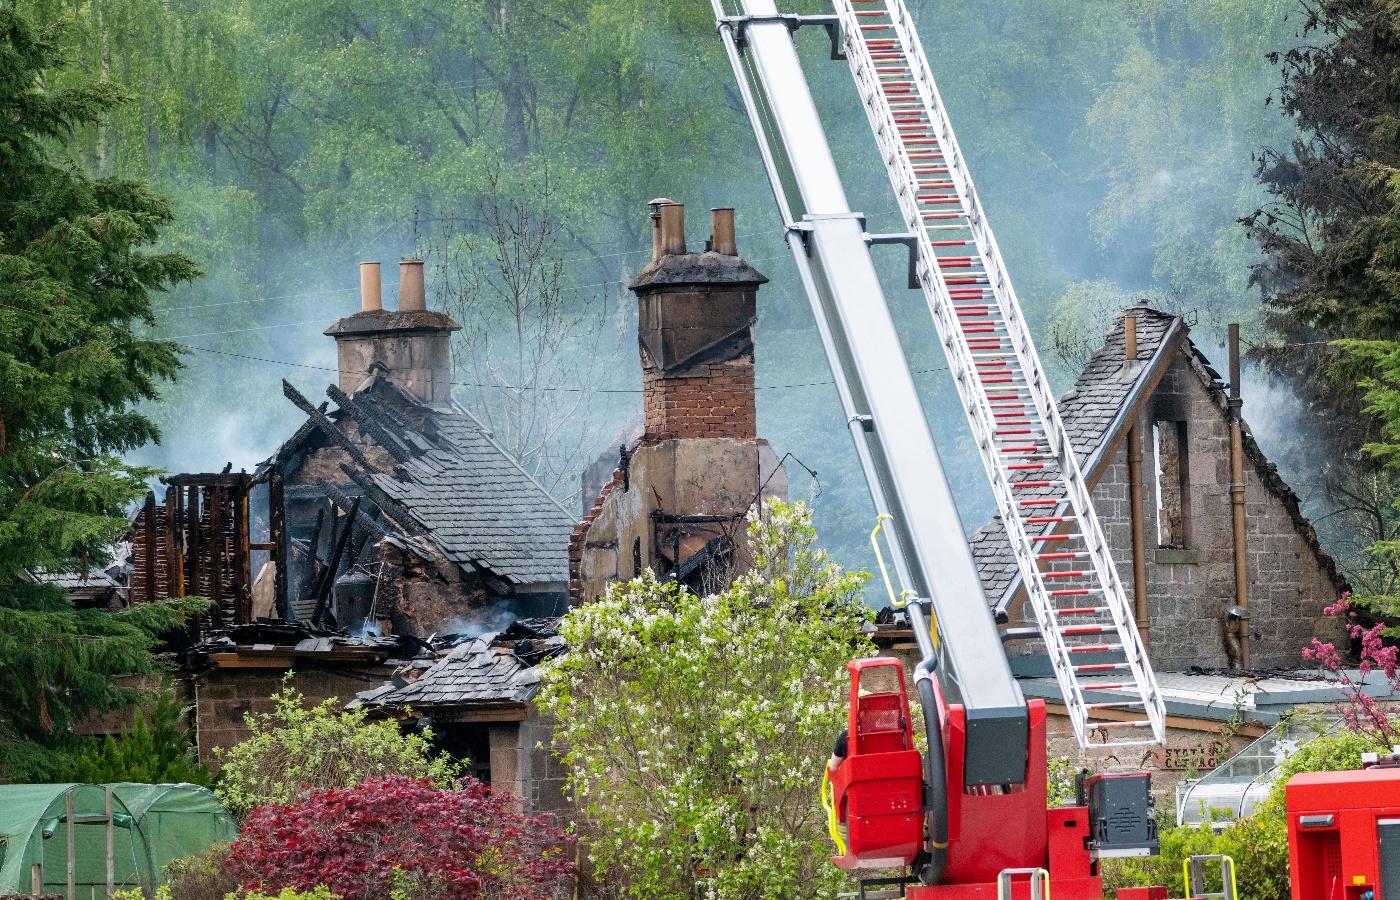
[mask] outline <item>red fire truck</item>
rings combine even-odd
[[[1293,900],[1395,900],[1400,897],[1400,755],[1369,755],[1362,770],[1298,774],[1286,786],[1291,886]]]

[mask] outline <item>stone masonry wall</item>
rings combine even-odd
[[[662,378],[654,367],[643,362],[645,432],[648,439],[659,440],[678,438],[729,438],[739,440],[753,440],[756,436],[756,412],[754,392],[754,359],[751,353],[735,360],[709,364],[707,374]]]
[[[1143,443],[1144,531],[1147,550],[1150,655],[1157,670],[1182,671],[1194,665],[1209,668],[1227,666],[1222,622],[1225,608],[1234,603],[1234,564],[1230,490],[1229,419],[1187,356],[1177,359],[1144,409],[1139,431]],[[1339,624],[1321,613],[1339,594],[1335,576],[1295,521],[1296,510],[1262,479],[1257,466],[1247,455],[1245,471],[1251,662],[1253,668],[1285,668],[1301,665],[1300,651],[1313,637],[1338,641],[1342,636]],[[1152,433],[1153,420],[1173,421],[1182,416],[1186,420],[1192,528],[1190,545],[1184,550],[1158,549],[1156,456]],[[1133,580],[1128,493],[1127,445],[1123,445],[1094,488],[1094,503],[1118,564],[1120,578],[1131,597]]]
[[[216,668],[196,675],[192,680],[196,711],[198,756],[204,762],[217,763],[213,750],[217,747],[228,748],[251,735],[243,716],[273,712],[276,706],[271,697],[284,686],[285,671],[279,668]],[[352,700],[357,692],[382,685],[392,672],[392,667],[356,668],[348,666],[334,669],[304,668],[294,670],[288,684],[303,695],[305,708],[309,708],[335,696],[342,705]]]

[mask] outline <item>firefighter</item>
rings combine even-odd
[[[832,754],[828,762],[828,771],[833,774],[837,771],[848,755],[848,729],[843,729],[836,739]]]

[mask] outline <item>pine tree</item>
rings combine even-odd
[[[1276,345],[1263,351],[1266,358],[1294,379],[1316,413],[1329,421],[1325,431],[1335,458],[1346,457],[1375,436],[1374,421],[1362,413],[1362,391],[1356,386],[1366,367],[1354,354],[1330,342],[1340,339],[1400,340],[1400,92],[1400,7],[1385,0],[1307,0],[1297,48],[1269,57],[1281,66],[1283,81],[1278,97],[1282,110],[1303,132],[1287,152],[1263,152],[1258,175],[1275,200],[1243,221],[1265,255],[1251,278],[1263,290]]]
[[[16,780],[44,779],[78,743],[72,726],[93,710],[108,710],[137,700],[133,692],[114,685],[115,674],[151,671],[157,635],[179,623],[176,603],[145,604],[121,613],[76,609],[59,589],[26,582],[25,572],[79,570],[103,560],[104,548],[127,528],[126,513],[155,472],[122,463],[120,455],[160,436],[136,404],[155,399],[160,381],[174,378],[180,366],[177,345],[143,336],[154,323],[150,294],[199,276],[194,262],[183,255],[150,249],[173,216],[171,206],[138,181],[89,177],[71,154],[75,129],[95,124],[124,97],[119,89],[106,81],[87,81],[60,90],[49,86],[64,64],[58,41],[59,26],[37,26],[19,13],[11,0],[0,0],[0,341],[0,777]]]

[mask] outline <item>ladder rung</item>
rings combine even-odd
[[[1122,650],[1123,644],[1097,644],[1095,645],[1086,645],[1071,647],[1067,648],[1070,653],[1100,652],[1110,652]]]
[[[1105,624],[1093,624],[1091,625],[1075,625],[1058,627],[1059,632],[1063,635],[1068,636],[1079,636],[1091,634],[1101,634],[1116,631],[1116,626]]]
[[[1102,709],[1121,708],[1136,706],[1140,707],[1144,705],[1144,700],[1124,700],[1120,701],[1109,701],[1090,703],[1084,704],[1085,709],[1092,710]]]
[[[1105,606],[1095,606],[1091,607],[1078,607],[1055,609],[1055,613],[1062,616],[1067,615],[1095,614],[1109,611],[1109,607]]]
[[[1151,722],[1147,720],[1133,720],[1135,721],[1115,722],[1102,722],[1088,723],[1088,727],[1092,729],[1105,730],[1127,728],[1132,728],[1151,727]]]
[[[1068,570],[1066,571],[1046,572],[1040,573],[1043,578],[1073,578],[1084,577],[1088,570]]]
[[[1126,661],[1121,663],[1090,663],[1075,665],[1071,667],[1075,672],[1106,671],[1124,670],[1130,667]]]
[[[1030,537],[1032,541],[1065,541],[1082,537],[1080,534],[1052,534],[1050,535],[1039,535]]]
[[[1051,596],[1083,596],[1092,593],[1102,593],[1102,588],[1070,588],[1066,589],[1059,589],[1046,592]]]

